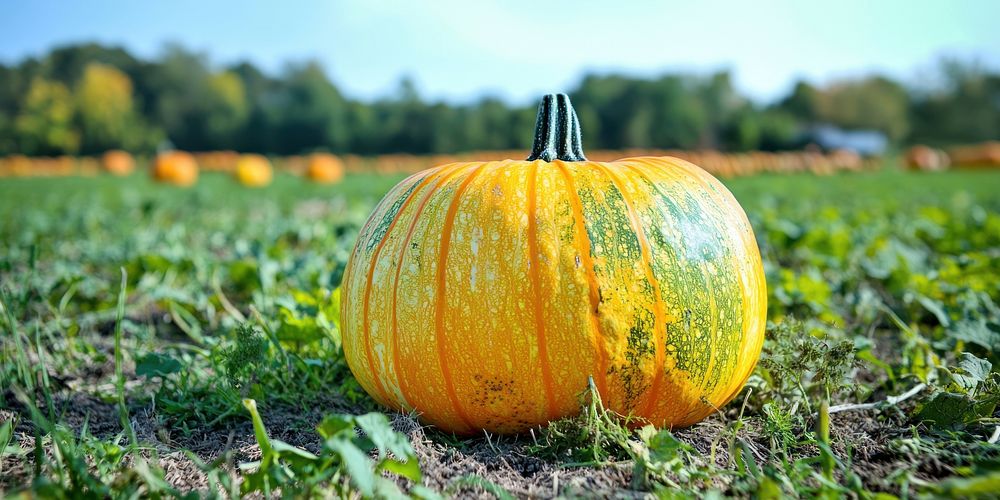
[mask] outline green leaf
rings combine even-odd
[[[13,438],[13,421],[7,421],[0,425],[0,457],[7,455],[20,455],[25,452],[17,445],[9,445]]]
[[[405,461],[401,461],[388,458],[384,460],[379,464],[378,469],[389,471],[418,483],[422,479],[422,475],[418,459],[414,457]]]
[[[649,448],[650,452],[650,458],[655,461],[662,462],[667,462],[677,458],[679,452],[685,449],[686,445],[674,437],[670,431],[663,429],[653,434],[644,440]]]
[[[329,301],[322,310],[326,316],[333,324],[339,332],[340,326],[341,296],[341,288],[339,287],[331,293]]]
[[[181,371],[183,366],[180,361],[173,357],[168,355],[154,352],[155,353],[149,353],[139,357],[136,361],[135,373],[140,376],[152,377],[156,376],[163,377]]]
[[[991,415],[999,399],[1000,395],[992,394],[976,399],[964,394],[941,391],[936,393],[927,401],[921,405],[915,416],[917,420],[929,423],[934,427],[943,428],[954,428],[981,418]]]
[[[997,325],[990,323],[989,325],[985,320],[981,319],[964,319],[956,323],[949,329],[949,333],[952,338],[976,345],[991,351],[1000,351],[1000,329]]]
[[[946,327],[950,326],[951,323],[942,303],[922,295],[917,296],[917,301],[929,312],[931,312],[942,326]]]
[[[345,430],[350,430],[351,437],[353,434],[354,423],[352,418],[339,415],[327,415],[317,427],[318,433],[325,439],[331,438],[339,434]]]
[[[392,429],[387,417],[384,413],[372,412],[367,414],[355,417],[356,424],[372,442],[379,451],[379,457],[383,458],[387,452],[392,454],[397,459],[404,461],[415,457],[414,451],[406,437]]]
[[[319,457],[306,450],[294,446],[280,440],[275,439],[270,442],[271,448],[284,460],[288,461],[295,469],[300,469],[304,466],[319,460]]]
[[[350,478],[353,485],[366,497],[374,496],[376,479],[375,466],[367,454],[360,449],[352,442],[344,437],[338,437],[327,440],[326,445],[330,450],[335,452],[341,457],[341,462]]]
[[[252,399],[243,399],[242,402],[245,408],[250,412],[255,436],[262,453],[265,461],[272,452],[270,441],[266,429],[256,407],[256,401]]]
[[[967,393],[974,394],[980,383],[984,382],[989,375],[992,365],[989,361],[979,358],[972,354],[967,352],[963,352],[956,371],[960,371],[960,373],[953,373],[952,377],[959,386]]]
[[[933,490],[944,498],[983,497],[993,497],[1000,489],[1000,472],[993,472],[988,474],[966,478],[951,478],[932,486]]]

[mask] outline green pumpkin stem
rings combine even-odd
[[[579,121],[568,96],[564,93],[544,95],[538,109],[534,141],[531,154],[526,160],[531,161],[540,159],[549,162],[557,159],[564,161],[587,161],[583,151]]]

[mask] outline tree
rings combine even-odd
[[[952,60],[943,60],[938,70],[942,84],[938,89],[912,89],[911,115],[914,126],[910,141],[941,146],[996,140],[1000,135],[1000,75],[989,73],[979,66]]]
[[[301,153],[312,149],[323,148],[338,152],[345,151],[351,139],[350,132],[347,126],[347,102],[336,87],[329,81],[321,66],[315,62],[309,62],[304,64],[288,66],[282,80],[282,88],[269,105],[271,115],[276,123],[274,151],[285,154],[294,153]]]
[[[409,153],[444,153],[488,149],[529,149],[535,116],[535,105],[513,106],[493,97],[462,105],[425,100],[412,80],[404,78],[395,92],[372,102],[346,98],[316,61],[290,65],[279,74],[267,74],[247,61],[221,68],[210,63],[207,56],[172,44],[154,59],[138,59],[121,47],[82,44],[58,47],[43,56],[0,67],[0,154],[97,153],[112,146],[149,153],[166,137],[178,148],[198,151],[226,149],[273,154],[300,154],[319,149],[354,154]],[[888,78],[873,76],[818,86],[805,81],[798,81],[787,96],[771,106],[757,106],[735,89],[728,71],[704,75],[668,74],[650,79],[617,75],[588,75],[570,93],[584,129],[584,146],[589,149],[655,148],[769,150],[801,147],[802,130],[824,122],[846,129],[879,129],[895,142],[918,142],[944,146],[1000,138],[1000,73],[968,62],[948,60],[941,63],[938,78],[922,78],[921,85],[905,87]]]
[[[821,113],[820,108],[820,91],[812,85],[803,81],[797,81],[790,95],[785,98],[778,104],[777,108],[787,113],[792,117],[802,122],[809,124],[817,122],[820,118]]]
[[[133,149],[143,143],[142,135],[134,109],[132,83],[128,76],[113,67],[98,63],[91,63],[86,66],[75,89],[75,100],[82,139],[81,152],[88,154],[92,154],[115,148]]]
[[[24,100],[23,107],[14,124],[14,130],[18,137],[18,152],[31,155],[72,154],[78,150],[80,138],[72,123],[74,110],[72,95],[65,85],[57,82],[49,81],[39,77],[32,80]]]
[[[208,102],[210,107],[207,111],[206,138],[210,143],[217,145],[214,149],[236,149],[239,144],[239,135],[243,130],[249,115],[249,108],[246,98],[245,88],[242,81],[238,75],[228,71],[214,74],[209,77],[208,85],[212,95]]]
[[[873,129],[881,131],[892,141],[900,141],[909,132],[908,113],[908,97],[905,89],[897,83],[884,77],[871,77],[860,80],[844,82],[831,86],[820,97],[820,117],[825,121],[847,129]]]

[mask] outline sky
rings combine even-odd
[[[571,90],[586,73],[616,73],[651,77],[673,71],[703,73],[731,69],[737,88],[759,101],[777,100],[798,78],[823,83],[877,72],[914,82],[929,77],[941,57],[957,57],[1000,68],[1000,1],[994,0],[842,0],[835,2],[793,1],[694,1],[394,0],[287,0],[280,2],[220,0],[124,1],[0,0],[0,63],[11,64],[61,44],[90,41],[121,45],[142,57],[154,57],[171,41],[208,54],[211,62],[220,66],[246,59],[276,74],[290,61],[320,60],[334,82],[350,97],[372,99],[392,93],[404,75],[412,79],[423,97],[465,103],[487,94],[523,105],[544,93]]]

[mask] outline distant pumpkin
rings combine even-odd
[[[265,186],[271,183],[273,176],[272,168],[270,163],[266,157],[256,154],[247,154],[241,156],[236,164],[235,175],[238,181],[245,186],[250,187],[260,187]]]
[[[134,171],[135,163],[131,154],[125,151],[119,150],[108,150],[102,157],[102,166],[105,171],[113,175],[120,176],[125,176],[130,174]]]
[[[187,152],[179,151],[170,151],[159,154],[155,159],[152,174],[154,179],[160,182],[172,184],[183,187],[190,186],[196,183],[198,176],[198,166],[193,156]]]
[[[924,145],[915,145],[908,149],[904,157],[904,165],[911,170],[917,170],[934,171],[947,169],[950,163],[950,159],[947,153],[941,150]]]
[[[1000,142],[996,141],[992,141],[974,145],[955,147],[950,149],[948,153],[954,166],[962,168],[994,168],[1000,166]]]
[[[616,412],[635,415],[660,427],[689,426],[716,411],[737,395],[757,363],[765,333],[766,291],[761,258],[752,229],[739,203],[719,181],[692,163],[670,157],[637,157],[608,162],[588,161],[582,150],[578,121],[566,95],[547,95],[539,110],[533,150],[527,160],[452,163],[414,174],[392,189],[361,230],[343,279],[341,329],[345,356],[360,385],[379,402],[395,409],[417,412],[424,421],[454,433],[517,432],[579,412],[579,397],[592,377],[604,402]]]
[[[342,180],[344,173],[344,166],[340,159],[332,154],[324,153],[317,153],[310,156],[306,171],[306,177],[313,182],[328,184],[336,183]]]

